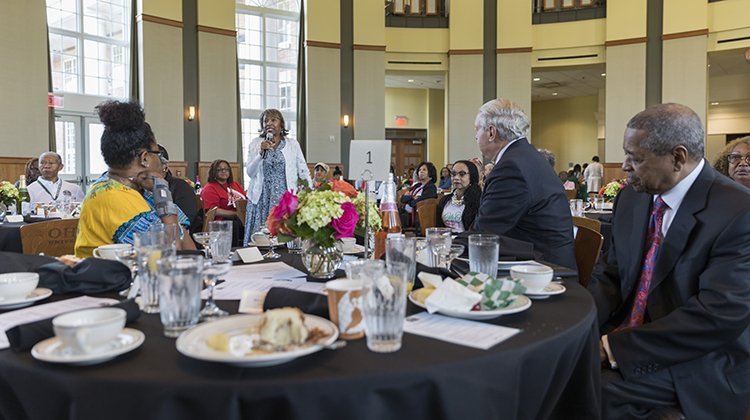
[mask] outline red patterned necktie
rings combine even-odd
[[[657,256],[663,239],[662,230],[662,224],[665,210],[669,207],[660,196],[655,200],[649,223],[647,235],[647,241],[650,245],[643,259],[642,269],[636,294],[633,302],[633,306],[630,314],[620,328],[635,327],[643,324],[647,300],[652,277]]]

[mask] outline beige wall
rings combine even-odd
[[[639,38],[646,36],[647,9],[647,0],[607,0],[606,40],[617,40]]]
[[[399,128],[415,128],[424,129],[428,128],[428,89],[385,88],[385,106],[384,121],[385,127],[392,128],[397,128],[395,121],[395,116],[405,116],[409,119],[406,126]]]
[[[531,100],[531,53],[527,52],[519,53],[507,53],[497,54],[497,97],[509,99],[517,103],[527,114],[530,110],[532,105]]]
[[[198,25],[235,31],[236,27],[235,8],[236,0],[197,0],[198,8]]]
[[[9,0],[3,2],[0,18],[0,56],[2,60],[0,67],[0,156],[37,156],[41,151],[48,150],[49,141],[47,97],[47,46],[45,1],[41,0]]]
[[[435,164],[438,168],[442,166],[446,163],[445,154],[445,94],[444,90],[436,89],[428,89],[428,140],[427,159]]]
[[[140,80],[139,81],[139,96],[146,112],[148,121],[151,125],[159,143],[165,146],[169,152],[171,160],[184,160],[184,131],[183,124],[185,116],[183,109],[183,69],[182,40],[182,29],[177,27],[152,22],[142,21],[138,23]]]
[[[137,0],[137,10],[141,13],[149,15],[161,17],[177,21],[182,21],[182,0]]]
[[[708,80],[706,71],[707,67],[706,35],[684,38],[665,40],[662,47],[662,102],[676,102],[690,107],[697,113],[705,125],[706,121],[707,89]]]
[[[720,135],[708,135],[706,138],[705,153],[705,157],[707,161],[711,164],[713,164],[715,159],[717,158],[721,151],[726,145],[726,135],[722,134]]]
[[[627,121],[633,116],[645,108],[646,76],[646,43],[633,44],[607,47],[606,79],[605,108],[605,156],[600,156],[604,162],[622,162],[624,155],[622,148],[622,141]]]
[[[386,107],[385,102],[385,68],[384,51],[375,51],[355,50],[354,56],[354,139],[383,139],[385,135],[384,116]]]
[[[534,102],[532,109],[532,125],[531,129],[534,147],[550,149],[556,155],[556,172],[568,169],[569,162],[582,164],[590,161],[590,158],[598,153],[597,138],[597,124],[595,116],[598,106],[598,100],[597,96],[582,97]]]
[[[308,41],[309,40],[324,42],[336,43],[340,43],[340,0],[316,0],[305,2],[306,10],[306,23],[305,28]]]
[[[482,55],[451,55],[450,60],[447,99],[448,107],[447,118],[448,122],[447,127],[448,132],[447,141],[448,146],[446,160],[451,161],[481,156],[475,141],[474,123],[479,107],[484,103],[481,83],[476,82],[482,80]]]
[[[306,157],[309,162],[341,162],[340,126],[341,122],[340,83],[340,54],[339,49],[328,48],[308,47],[307,52],[308,67],[307,72],[307,146]]]

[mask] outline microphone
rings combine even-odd
[[[271,132],[267,132],[265,136],[266,138],[265,142],[266,141],[271,141],[273,138],[273,133]],[[264,158],[265,160],[268,150],[268,149],[264,149],[261,154],[263,160]]]

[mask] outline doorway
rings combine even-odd
[[[391,140],[391,162],[394,169],[394,177],[404,176],[409,168],[414,168],[426,158],[427,136],[427,129],[404,129],[386,128],[386,138]]]
[[[59,172],[59,177],[66,181],[80,185],[84,191],[105,172],[107,167],[100,152],[100,141],[104,128],[98,118],[73,114],[56,114],[55,119],[55,131],[56,151],[62,158],[65,167]]]

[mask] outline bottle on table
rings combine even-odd
[[[29,195],[26,183],[26,175],[20,175],[19,180],[19,187],[18,189],[19,193],[19,197],[17,203],[17,213],[25,216],[29,214],[31,210],[30,195]]]
[[[373,255],[375,259],[381,258],[385,252],[385,244],[388,234],[397,233],[401,233],[401,227],[397,204],[396,203],[396,188],[393,174],[389,173],[388,178],[384,186],[384,192],[383,197],[380,203],[380,214],[382,222],[381,229],[375,235],[375,249]]]
[[[196,175],[195,188],[195,190],[196,194],[200,194],[201,190],[201,186],[200,179],[199,175]]]

